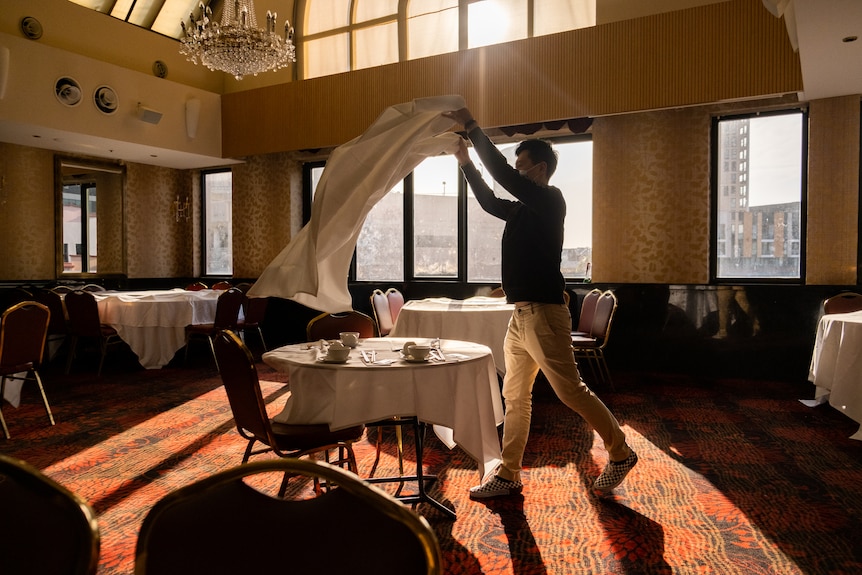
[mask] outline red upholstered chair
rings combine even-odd
[[[378,327],[374,319],[366,314],[355,310],[350,311],[332,314],[323,313],[311,319],[307,325],[307,337],[309,341],[315,341],[321,339],[339,339],[339,332],[358,332],[360,338],[378,337]]]
[[[74,291],[65,295],[64,302],[68,317],[68,332],[71,339],[65,374],[69,374],[81,338],[95,340],[99,345],[101,355],[97,375],[100,375],[109,346],[123,342],[113,327],[101,323],[96,300],[91,292],[83,291]]]
[[[245,296],[243,300],[243,318],[237,323],[237,329],[245,343],[248,332],[255,332],[259,339],[263,350],[267,352],[267,348],[263,334],[261,325],[264,320],[269,300],[268,298],[250,298]]]
[[[577,328],[572,332],[572,336],[591,336],[596,307],[598,301],[602,294],[601,290],[597,289],[593,289],[585,295],[582,301]]]
[[[239,313],[245,296],[241,291],[235,288],[229,288],[219,295],[214,319],[212,323],[186,325],[186,347],[184,361],[187,361],[190,344],[193,339],[207,339],[217,369],[219,369],[218,361],[213,344],[215,337],[220,331],[228,329],[233,330],[237,329]]]
[[[245,464],[252,455],[271,452],[280,457],[299,457],[303,455],[320,452],[328,453],[329,449],[339,449],[337,463],[346,464],[350,471],[358,473],[352,443],[360,439],[364,432],[364,425],[359,425],[331,432],[327,424],[303,425],[293,425],[274,422],[269,418],[261,391],[255,363],[250,351],[232,330],[219,331],[214,340],[214,350],[220,369],[220,373],[239,434],[248,441],[242,460]],[[257,443],[261,447],[255,450]]]
[[[213,283],[212,289],[222,291],[220,290],[225,290],[229,289],[234,286],[228,281],[219,281],[214,284]]]
[[[187,291],[199,291],[209,289],[205,283],[198,281],[187,285],[184,289]]]
[[[50,318],[46,341],[47,361],[51,360],[53,355],[61,346],[67,335],[67,321],[65,309],[63,301],[60,295],[54,291],[42,289],[34,293],[33,300],[43,304],[50,310]]]
[[[590,365],[594,376],[603,383],[608,383],[612,389],[614,388],[610,373],[605,360],[604,351],[608,343],[612,324],[617,307],[617,300],[612,291],[608,290],[603,292],[597,303],[590,336],[573,336],[573,352],[576,360],[582,360]]]
[[[388,299],[385,293],[379,289],[374,289],[370,297],[372,309],[374,314],[374,318],[377,324],[380,336],[386,337],[391,331],[394,325]]]
[[[38,370],[42,360],[50,316],[50,312],[47,307],[37,302],[27,301],[15,305],[4,312],[0,321],[0,405],[1,407],[7,379],[23,379],[19,374],[24,373],[23,380],[28,381],[35,381],[39,389],[51,425],[55,424]],[[0,408],[0,422],[6,439],[10,437],[7,425]]]
[[[0,507],[2,514],[0,525],[0,539],[3,551],[0,561],[4,574],[29,573],[44,575],[96,575],[100,552],[100,531],[95,510],[83,499],[24,461],[0,454]]]
[[[828,298],[823,302],[824,314],[847,313],[862,310],[862,295],[852,292],[844,292]]]

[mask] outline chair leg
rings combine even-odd
[[[208,340],[212,356],[215,363],[216,368],[220,373],[220,370],[216,356],[213,339],[214,340],[213,336],[208,336]]]
[[[52,414],[41,379],[36,369],[32,370],[37,384],[39,388],[48,417],[51,425],[55,425],[55,421]]]
[[[97,377],[100,377],[103,366],[107,352],[107,338],[102,337],[100,340],[100,359],[98,368],[97,373]]]
[[[261,328],[259,327],[256,329],[264,352],[268,351]]]

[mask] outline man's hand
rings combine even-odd
[[[442,113],[442,116],[453,120],[463,125],[465,125],[473,121],[473,117],[469,109],[465,107],[455,111],[451,111]]]

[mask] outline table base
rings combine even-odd
[[[414,426],[414,434],[416,454],[416,474],[407,476],[395,476],[364,479],[369,483],[401,483],[394,496],[401,502],[409,504],[427,503],[441,511],[452,520],[456,519],[456,513],[431,496],[426,489],[426,485],[435,482],[438,478],[434,475],[426,475],[423,468],[424,436],[427,427],[425,423],[419,421],[415,418],[403,418],[396,420],[389,420],[380,423],[381,426],[410,425]],[[417,482],[417,494],[401,495],[400,492],[405,482]]]

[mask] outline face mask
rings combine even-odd
[[[519,170],[519,174],[525,177],[537,166],[535,165],[530,168],[531,169],[523,170]]]

